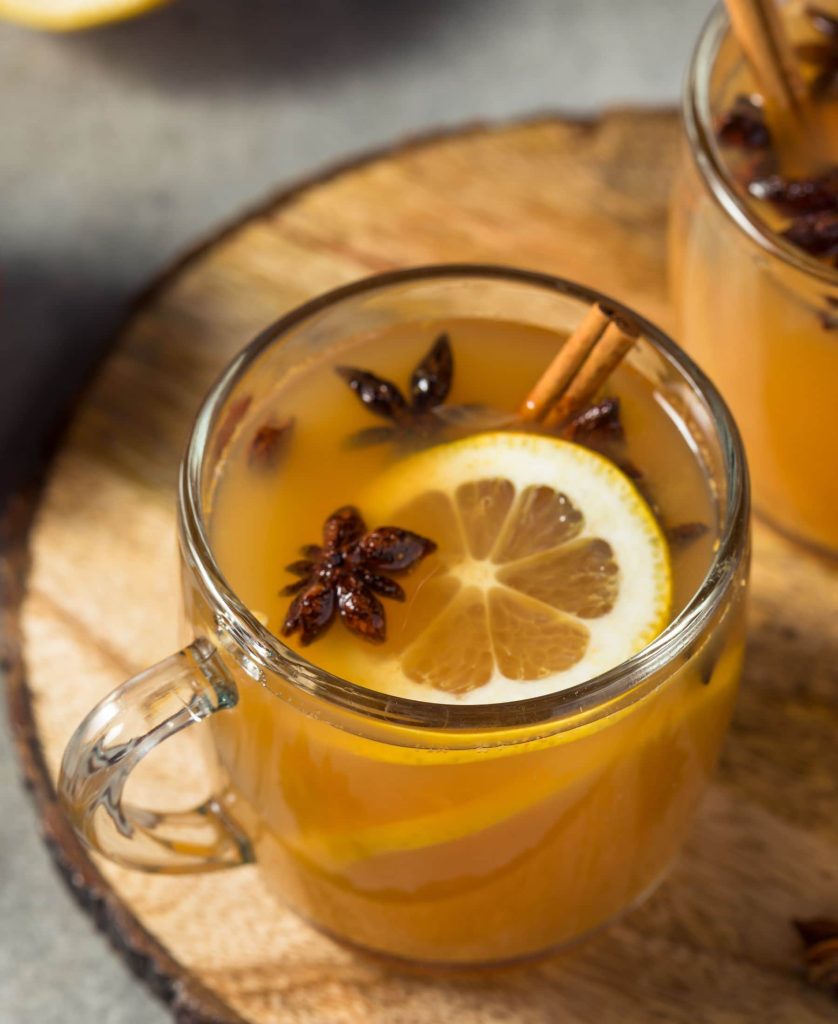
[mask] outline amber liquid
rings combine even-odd
[[[280,684],[257,684],[241,673],[238,708],[210,719],[215,741],[267,881],[283,901],[328,932],[368,948],[421,962],[476,963],[514,960],[562,945],[613,917],[656,884],[680,843],[713,768],[730,715],[742,657],[742,615],[737,598],[679,662],[650,681],[640,699],[625,707],[616,698],[599,717],[574,713],[558,728],[509,728],[499,703],[496,728],[452,732],[365,721]],[[544,329],[499,322],[464,320],[444,323],[415,323],[336,345],[328,359],[298,374],[242,423],[225,462],[213,504],[212,541],[222,569],[240,596],[278,633],[289,601],[276,593],[286,579],[281,570],[302,544],[317,540],[322,520],[339,505],[358,501],[366,483],[406,453],[397,445],[347,449],[345,438],[376,422],[332,370],[350,362],[405,385],[411,369],[443,327],[451,335],[456,368],[449,404],[479,404],[501,414],[512,412],[551,359],[561,339]],[[673,554],[676,614],[706,575],[716,537],[717,511],[705,470],[671,404],[636,370],[624,365],[608,387],[621,400],[626,439],[623,455],[642,470],[644,484],[668,523],[702,520],[709,528],[707,535]],[[304,651],[319,666],[376,690],[375,660],[359,675],[356,639],[338,625]],[[261,420],[295,415],[294,441],[275,473],[255,473],[247,458],[247,447]],[[387,603],[391,633],[399,637],[399,615],[411,615],[410,599],[403,608]]]
[[[292,578],[281,571],[306,543],[319,542],[323,520],[340,505],[357,504],[364,515],[364,491],[395,462],[408,456],[417,445],[381,444],[357,448],[346,442],[363,429],[385,423],[365,409],[333,369],[344,363],[370,369],[406,388],[411,370],[444,327],[451,336],[455,359],[454,386],[444,408],[478,406],[471,429],[469,417],[439,438],[473,432],[485,422],[504,424],[548,364],[561,340],[556,334],[539,328],[493,322],[465,321],[409,326],[335,348],[334,356],[295,381],[249,417],[248,424],[295,419],[293,440],[275,473],[255,471],[247,456],[254,428],[242,429],[237,450],[228,461],[213,507],[213,541],[222,567],[240,595],[278,635],[290,601],[278,592]],[[607,391],[619,399],[627,443],[613,448],[615,456],[642,470],[641,487],[659,508],[662,521],[670,525],[699,521],[709,527],[705,536],[673,554],[674,612],[684,605],[707,571],[714,534],[716,513],[702,464],[687,443],[676,415],[636,372],[625,367]],[[306,657],[329,671],[376,690],[383,687],[374,676],[376,659],[385,657],[425,623],[412,620],[430,613],[415,597],[434,568],[433,560],[419,566],[405,582],[409,599],[404,605],[387,601],[389,641],[378,651],[358,650],[358,639],[335,627],[305,651]],[[430,533],[429,524],[410,522],[412,528]],[[512,698],[529,696],[524,682]],[[442,693],[427,693],[425,700],[446,699]],[[423,693],[404,694],[422,699]]]
[[[761,250],[717,203],[696,171],[693,158],[685,152],[673,199],[670,238],[671,274],[682,342],[716,384],[731,407],[745,440],[758,511],[769,521],[801,539],[838,554],[838,460],[838,293],[838,274],[833,270],[832,282],[793,267]],[[736,96],[757,91],[745,66],[739,66],[718,83],[718,94],[710,98],[716,116],[729,109]],[[838,154],[838,101],[819,104],[821,130],[832,140],[824,149]],[[771,204],[756,201],[741,190],[743,200],[770,230],[780,230],[790,223]],[[800,13],[800,4],[789,4],[785,10],[795,42],[823,42]],[[734,181],[743,176],[743,163],[754,156],[732,147],[718,150]]]

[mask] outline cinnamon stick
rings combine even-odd
[[[830,158],[828,151],[828,134],[819,122],[823,121],[810,97],[776,0],[725,0],[733,31],[752,70],[765,103],[765,114],[785,173],[794,176],[809,176],[822,169]]]
[[[805,100],[806,90],[778,8],[774,0],[725,0],[732,28],[756,78],[764,100],[794,117]]]
[[[638,325],[622,316],[617,316],[610,321],[600,339],[596,342],[587,359],[575,374],[562,395],[550,408],[543,420],[546,427],[554,427],[563,424],[588,405],[638,339],[640,332]]]
[[[518,411],[519,419],[531,421],[540,420],[549,410],[551,406],[564,392],[606,330],[611,320],[612,312],[600,303],[595,303],[561,348],[547,369],[527,396]]]

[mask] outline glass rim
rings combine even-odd
[[[725,169],[714,142],[713,118],[709,100],[709,82],[721,45],[730,31],[730,23],[724,4],[720,0],[703,25],[689,64],[682,96],[682,110],[685,132],[694,161],[712,196],[733,221],[750,239],[775,258],[830,286],[838,286],[838,270],[807,254],[774,231],[749,206],[737,191]]]
[[[495,734],[525,727],[556,725],[565,717],[595,710],[630,692],[655,673],[672,662],[697,639],[727,593],[746,550],[749,507],[749,487],[744,451],[735,421],[714,385],[671,338],[633,310],[593,289],[546,273],[495,265],[473,264],[441,264],[391,271],[364,278],[315,297],[284,315],[265,329],[229,363],[203,401],[196,418],[181,467],[178,509],[179,525],[184,554],[229,637],[243,650],[248,658],[314,697],[348,711],[393,724],[427,730],[490,730]],[[311,662],[270,632],[238,597],[215,560],[206,528],[202,505],[204,457],[209,437],[238,381],[267,347],[280,342],[287,332],[324,309],[367,293],[400,285],[447,279],[485,279],[540,288],[589,304],[600,301],[635,318],[645,338],[706,405],[719,441],[727,486],[725,506],[720,509],[719,540],[706,576],[688,603],[653,642],[619,665],[581,684],[555,693],[498,703],[457,705],[384,694],[334,675]]]

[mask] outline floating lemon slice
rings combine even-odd
[[[435,539],[439,548],[409,583],[411,595],[405,609],[391,616],[389,642],[376,654],[358,651],[358,674],[365,672],[361,660],[367,658],[366,672],[384,692],[435,701],[485,703],[519,699],[560,690],[598,675],[638,652],[663,629],[670,615],[671,579],[667,543],[650,509],[629,479],[610,461],[582,446],[549,437],[504,432],[480,435],[427,450],[401,462],[377,480],[359,502],[370,522],[392,522]]]
[[[36,28],[54,31],[74,31],[135,16],[160,5],[167,0],[0,0],[0,19],[6,19]]]

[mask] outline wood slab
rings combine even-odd
[[[174,498],[177,465],[199,400],[223,364],[266,323],[318,292],[386,268],[439,261],[501,262],[559,273],[616,295],[666,327],[672,326],[664,279],[666,199],[677,151],[676,118],[669,112],[617,111],[590,122],[551,118],[470,130],[411,143],[279,195],[188,257],[142,295],[99,378],[88,391],[48,475],[30,538],[31,564],[22,546],[28,507],[5,521],[5,641],[13,722],[25,773],[41,812],[44,835],[71,886],[134,969],[170,1004],[180,1022],[336,1022],[587,1024],[817,1023],[836,1020],[835,1003],[806,984],[792,918],[838,913],[838,572],[760,527],[756,529],[751,640],[744,688],[720,772],[685,851],[669,880],[645,906],[580,949],[526,970],[437,977],[394,970],[325,939],[269,899],[253,866],[208,876],[154,877],[119,869],[83,852],[55,804],[53,784],[64,744],[85,710],[128,675],[179,647]],[[200,761],[187,734],[179,748],[152,760],[142,784],[154,790],[171,782],[201,791]]]

